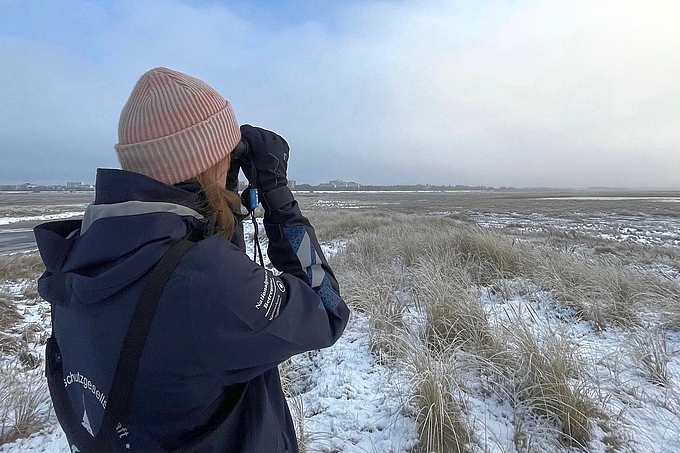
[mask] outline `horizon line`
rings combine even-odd
[[[616,190],[629,191],[669,191],[673,192],[680,191],[680,187],[642,186],[600,186],[596,185],[590,186],[524,186],[502,185],[497,186],[480,184],[471,185],[469,184],[449,184],[415,183],[393,183],[389,184],[367,183],[357,183],[353,181],[345,181],[348,183],[354,183],[359,187],[358,192],[363,187],[397,187],[401,186],[412,187],[418,186],[439,188],[446,187],[452,188],[457,187],[472,189],[478,188],[483,189],[504,190],[573,190],[577,191],[584,190],[603,190],[612,191]],[[81,183],[82,187],[96,186],[95,184],[81,181],[66,181],[68,182],[50,183],[34,183],[30,182],[14,183],[10,183],[0,182],[0,187],[31,185],[38,189],[42,187],[62,187],[66,189],[68,183]],[[303,185],[314,187],[331,183],[325,182],[314,184],[305,182],[297,183],[296,181],[295,187]],[[352,191],[352,188],[341,188],[334,188],[334,190],[347,191]],[[21,190],[25,190],[30,189],[3,189],[4,191]],[[243,182],[239,179],[239,183]]]

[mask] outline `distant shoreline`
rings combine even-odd
[[[445,188],[389,188],[345,189],[341,188],[335,189],[292,189],[293,194],[368,194],[431,193],[454,194],[492,194],[498,196],[505,196],[533,198],[573,198],[580,199],[584,197],[619,198],[641,197],[646,198],[675,198],[680,197],[680,190],[666,189],[617,189],[611,188],[579,189],[539,188],[467,188],[463,189]],[[0,190],[0,194],[13,195],[44,195],[95,194],[95,189],[63,190],[39,190]]]
[[[83,194],[94,193],[95,191],[93,188],[88,190],[0,190],[0,194]]]
[[[358,195],[365,194],[406,194],[411,193],[477,195],[493,195],[500,198],[507,197],[516,198],[557,199],[658,199],[670,198],[674,199],[680,197],[680,190],[618,189],[601,189],[597,190],[579,189],[487,189],[476,190],[474,189],[456,190],[440,189],[424,190],[341,190],[293,190],[293,194],[354,194]]]

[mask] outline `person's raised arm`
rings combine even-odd
[[[217,348],[222,343],[229,348],[229,354],[208,352],[204,358],[213,372],[222,373],[226,383],[239,382],[249,379],[295,354],[332,345],[342,333],[348,321],[349,310],[340,295],[338,283],[322,251],[310,222],[303,216],[287,184],[286,174],[289,148],[284,139],[273,132],[244,124],[241,128],[242,135],[251,148],[251,161],[243,165],[246,174],[251,174],[250,164],[256,167],[257,181],[250,181],[259,189],[265,211],[264,222],[269,242],[268,255],[271,262],[282,274],[278,277],[257,265],[244,255],[235,254],[236,264],[229,274],[222,290],[229,290],[233,300],[229,312],[223,315],[219,307],[209,307],[207,312],[200,310],[199,319],[194,320],[195,336],[204,343],[217,340]],[[217,286],[208,299],[219,298],[221,290]]]

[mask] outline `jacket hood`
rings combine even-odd
[[[51,302],[66,304],[74,303],[89,304],[103,301],[136,282],[154,266],[171,245],[184,237],[202,234],[205,224],[204,217],[198,210],[202,203],[198,184],[186,183],[170,186],[140,174],[121,170],[99,169],[97,173],[95,202],[87,207],[83,220],[74,220],[50,222],[37,226],[34,231],[39,250],[47,270],[39,281],[38,289],[42,297]]]

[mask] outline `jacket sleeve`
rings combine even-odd
[[[213,238],[201,242],[200,246],[210,249],[208,261],[219,270],[198,274],[191,281],[191,321],[196,350],[209,371],[218,376],[227,385],[249,380],[296,354],[306,351],[331,346],[341,335],[348,321],[349,310],[339,293],[338,284],[322,252],[310,223],[300,212],[296,201],[265,216],[265,226],[269,240],[268,254],[273,265],[283,273],[279,276],[257,265],[243,253],[225,241]]]

